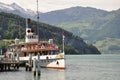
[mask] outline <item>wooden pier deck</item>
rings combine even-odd
[[[20,62],[13,60],[15,61],[7,60],[0,60],[0,71],[5,71],[18,70],[19,68],[19,66]]]

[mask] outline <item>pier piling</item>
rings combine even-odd
[[[41,70],[40,65],[40,54],[38,52],[38,59],[36,60],[35,58],[33,61],[33,75],[36,76],[36,75],[40,76],[41,74],[40,68]]]
[[[0,63],[0,71],[6,71],[17,70],[20,69],[16,67],[19,67],[19,62],[13,62],[3,61],[1,62]]]

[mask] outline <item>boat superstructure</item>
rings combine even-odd
[[[53,39],[49,39],[48,41],[38,41],[39,39],[38,40],[38,36],[34,31],[34,30],[28,27],[28,23],[27,23],[29,19],[27,19],[26,22],[27,28],[26,26],[25,42],[20,42],[19,39],[16,38],[15,40],[15,44],[13,44],[8,47],[8,52],[9,50],[8,54],[10,54],[9,57],[12,54],[16,55],[13,57],[15,57],[19,56],[19,60],[22,61],[28,61],[30,57],[31,54],[32,57],[32,61],[35,57],[37,60],[37,55],[40,54],[41,66],[42,67],[50,68],[65,69],[65,68],[64,51],[61,51],[58,45],[54,44]]]
[[[36,58],[37,60],[37,55],[40,54],[40,57],[41,67],[50,68],[65,69],[65,59],[64,55],[65,57],[64,46],[64,34],[63,37],[63,50],[60,49],[58,45],[54,44],[54,43],[53,39],[50,39],[46,41],[39,41],[39,30],[38,25],[37,28],[36,27],[36,32],[31,28],[29,27],[30,23],[30,19],[26,19],[26,27],[25,42],[20,42],[19,39],[16,38],[15,40],[15,44],[13,44],[8,47],[8,51],[7,53],[9,58],[16,58],[21,61],[28,61],[31,56],[32,60]],[[37,0],[37,26],[38,24],[39,23],[39,19],[38,4],[38,0]]]

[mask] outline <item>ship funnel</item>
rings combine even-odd
[[[26,28],[28,28],[31,21],[30,18],[27,18],[26,21]]]
[[[26,20],[26,29],[25,42],[38,42],[38,35],[35,35],[34,30],[29,27],[30,25],[31,20],[29,18],[27,19]]]

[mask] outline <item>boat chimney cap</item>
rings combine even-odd
[[[28,25],[29,23],[30,25],[31,20],[29,17],[27,20]]]

